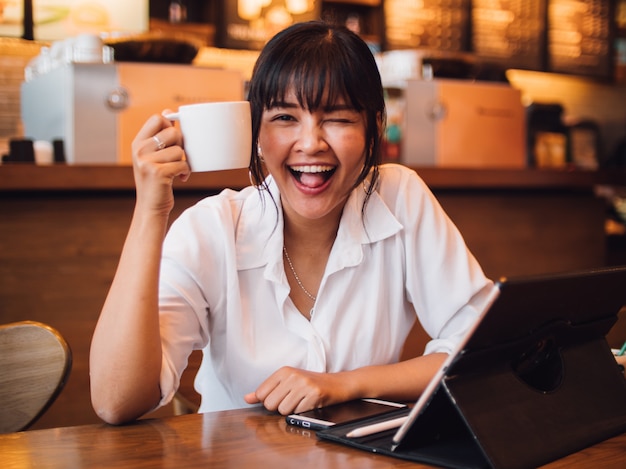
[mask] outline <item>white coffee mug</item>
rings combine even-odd
[[[184,105],[179,107],[178,112],[165,115],[167,119],[179,121],[183,139],[183,144],[188,164],[193,172],[201,172],[243,168],[248,168],[251,154],[251,121],[250,106],[248,101],[235,101],[233,102],[215,102]]]

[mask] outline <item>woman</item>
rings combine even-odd
[[[366,43],[345,28],[312,22],[297,24],[276,35],[261,52],[250,83],[253,141],[250,169],[255,186],[207,198],[180,215],[166,235],[169,214],[173,206],[172,180],[189,176],[179,131],[162,116],[151,116],[133,142],[133,161],[137,192],[136,206],[117,272],[95,331],[91,351],[92,402],[98,415],[107,422],[120,423],[134,419],[172,399],[192,349],[204,349],[204,358],[194,384],[202,397],[201,412],[261,404],[284,415],[365,396],[414,401],[481,310],[492,285],[466,247],[460,235],[416,173],[399,165],[379,165],[385,110],[379,72]],[[398,363],[402,345],[416,317],[432,338],[423,356]]]

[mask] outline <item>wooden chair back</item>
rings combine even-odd
[[[7,433],[25,430],[41,416],[56,398],[64,386],[69,375],[72,364],[72,354],[67,342],[56,330],[44,324],[30,321],[0,325],[0,433]]]

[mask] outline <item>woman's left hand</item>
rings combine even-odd
[[[284,415],[296,412],[301,412],[353,399],[345,385],[345,380],[341,380],[340,373],[322,373],[303,370],[291,367],[283,367],[275,372],[260,385],[255,392],[247,394],[244,398],[248,404],[262,403],[269,411],[277,411]]]
[[[328,373],[308,371],[291,367],[282,367],[265,380],[255,391],[244,396],[245,401],[250,404],[262,403],[269,411],[277,411],[284,415],[296,412],[302,412],[359,398],[377,398],[401,402],[411,402],[416,400],[449,356],[445,353],[433,353],[390,364],[366,366],[352,370]]]

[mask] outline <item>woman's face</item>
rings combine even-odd
[[[366,130],[365,115],[347,107],[341,100],[330,108],[321,108],[311,112],[301,107],[294,93],[290,91],[285,96],[285,101],[263,111],[259,135],[259,146],[266,166],[280,189],[283,208],[287,217],[300,217],[311,220],[320,220],[326,217],[339,217],[347,198],[364,165],[366,143],[365,138]]]

